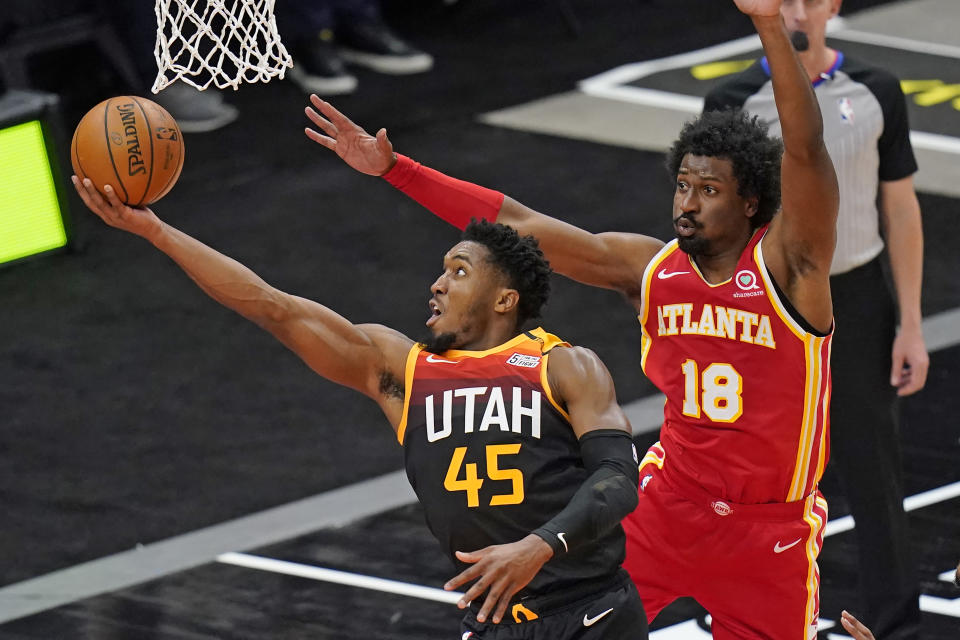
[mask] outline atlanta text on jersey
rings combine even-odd
[[[769,317],[765,314],[759,314],[738,309],[704,304],[696,314],[694,303],[677,303],[657,306],[659,336],[684,335],[691,334],[738,340],[745,343],[761,345],[772,349],[776,348]]]

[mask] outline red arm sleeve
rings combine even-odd
[[[382,177],[389,183],[445,221],[461,229],[465,228],[472,218],[482,219],[495,222],[504,198],[503,193],[451,177],[432,169],[428,168],[406,156],[397,153],[397,164]]]

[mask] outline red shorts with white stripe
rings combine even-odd
[[[741,505],[710,496],[701,486],[664,469],[663,450],[655,443],[641,463],[639,505],[623,522],[627,538],[625,567],[633,578],[650,622],[666,606],[678,597],[693,597],[711,613],[714,639],[745,639],[808,640],[815,637],[819,612],[819,573],[816,560],[822,544],[823,529],[827,519],[827,502],[818,490],[800,502]]]

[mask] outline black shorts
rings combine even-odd
[[[588,595],[572,594],[569,600],[564,601],[556,596],[529,599],[511,606],[500,624],[476,622],[476,611],[470,610],[461,623],[461,640],[646,640],[648,636],[647,618],[634,584],[622,570],[612,582]]]

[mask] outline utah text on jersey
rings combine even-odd
[[[528,425],[527,433],[533,438],[540,439],[541,415],[541,395],[539,391],[515,386],[508,388],[497,386],[475,386],[443,390],[440,403],[435,402],[435,394],[427,395],[424,403],[427,440],[433,442],[450,436],[453,432],[453,409],[455,401],[464,407],[457,428],[465,434],[488,431],[492,427],[516,434],[522,434],[524,422]],[[475,416],[481,402],[486,402],[479,425],[475,425]],[[504,393],[512,399],[511,410],[507,411],[504,400]],[[441,404],[439,421],[437,417],[437,404]]]

